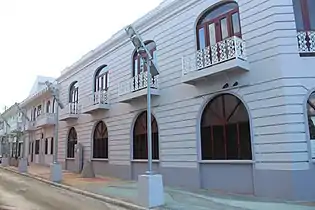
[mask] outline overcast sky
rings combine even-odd
[[[35,80],[37,75],[58,77],[63,69],[76,61],[83,55],[105,41],[113,34],[128,24],[139,18],[150,10],[157,6],[163,0],[115,0],[111,1],[107,0],[0,0],[0,111],[2,111],[4,105],[9,106],[16,102],[22,101],[28,94]]]

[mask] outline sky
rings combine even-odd
[[[54,77],[58,77],[61,71],[78,60],[85,54],[105,41],[122,28],[136,20],[158,5],[163,0],[116,0],[112,1],[106,0],[0,0],[0,112],[6,106],[11,106],[16,102],[20,102],[27,97],[35,80],[37,75]]]

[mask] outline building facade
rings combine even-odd
[[[315,129],[314,125],[315,101],[314,67],[315,63],[315,0],[240,0],[236,1],[222,0],[168,0],[162,2],[158,7],[132,24],[144,39],[161,74],[150,79],[152,86],[152,150],[154,170],[162,174],[166,185],[195,189],[200,188],[220,190],[237,193],[253,194],[259,196],[299,200],[315,200]],[[96,174],[112,176],[127,179],[135,179],[147,170],[146,105],[147,70],[142,60],[136,53],[125,32],[121,30],[104,43],[64,71],[57,80],[61,101],[66,107],[59,112],[59,126],[58,161],[68,170],[77,170],[78,165],[75,150],[78,143],[83,146],[83,159],[91,161]],[[46,139],[52,139],[53,124],[48,123],[51,112],[51,97],[45,89],[21,103],[32,120],[27,129],[30,143],[29,160],[38,163],[49,163],[37,151],[49,150],[52,146],[46,146]],[[45,125],[38,125],[40,115],[47,120]]]
[[[53,82],[54,78],[45,77],[39,76],[36,80],[31,91],[29,96],[25,100],[20,103],[20,107],[24,110],[29,120],[25,120],[24,134],[25,138],[25,150],[29,163],[34,163],[42,165],[48,165],[52,163],[53,152],[54,136],[54,130],[56,117],[55,110],[56,105],[50,92],[45,85],[45,81]]]

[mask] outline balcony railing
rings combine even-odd
[[[74,115],[79,114],[79,104],[75,102],[70,102],[68,105],[68,114],[76,114]]]
[[[298,48],[300,53],[315,53],[315,31],[299,31],[297,34],[298,44]]]
[[[93,101],[94,105],[99,104],[107,104],[108,102],[108,95],[106,90],[101,90],[96,92],[94,92],[93,99]]]
[[[56,114],[54,113],[43,113],[45,114],[41,114],[36,120],[36,126],[39,127],[48,125],[52,125],[55,124],[56,116]]]
[[[233,59],[237,58],[245,61],[247,60],[245,46],[245,41],[239,38],[240,37],[233,37],[229,38],[207,47],[204,49],[198,50],[195,55],[183,57],[182,66],[183,64],[182,70],[182,74],[185,75],[192,71],[197,71],[201,69],[213,66],[227,61]]]
[[[134,76],[133,78],[129,78],[119,84],[118,94],[119,96],[134,92],[147,88],[147,73],[145,72],[143,72],[138,75]],[[151,87],[154,89],[158,89],[158,75],[151,78]]]

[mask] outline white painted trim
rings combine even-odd
[[[202,160],[200,161],[199,162],[199,163],[204,164],[252,164],[255,162],[251,160]]]
[[[107,162],[110,160],[107,158],[92,158],[91,161],[98,161],[103,162]]]
[[[141,159],[134,159],[130,161],[132,162],[145,163],[149,162],[147,161],[149,160]],[[161,161],[159,160],[152,160],[153,163],[158,163]]]

